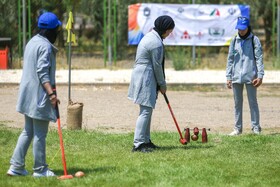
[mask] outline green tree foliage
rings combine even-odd
[[[16,23],[17,23],[17,9],[13,8],[16,7],[17,7],[17,2],[15,1],[4,0],[0,1],[0,37],[4,38],[9,37],[7,38],[12,38],[12,44],[15,45],[17,37],[13,37],[13,34],[17,34],[18,26]]]
[[[89,50],[93,51],[92,48],[82,46],[88,43],[91,43],[99,46],[99,50],[102,49],[104,34],[103,30],[104,26],[104,10],[103,3],[110,0],[50,0],[46,1],[38,0],[31,0],[31,20],[32,36],[37,32],[37,20],[42,10],[52,11],[57,14],[59,18],[66,24],[68,17],[68,13],[71,9],[76,19],[78,17],[83,20],[79,22],[80,26],[76,30],[79,41],[79,46],[84,50]],[[270,49],[270,44],[272,40],[271,33],[272,35],[272,21],[277,18],[272,19],[272,3],[276,3],[276,0],[264,1],[246,0],[248,1],[238,0],[210,0],[212,1],[204,0],[143,0],[142,3],[160,3],[191,4],[194,2],[197,4],[247,4],[251,7],[251,22],[253,29],[260,29],[260,23],[262,23],[265,30],[265,43],[264,47],[268,52]],[[116,9],[117,13],[117,23],[116,27],[117,33],[117,49],[118,59],[127,58],[131,52],[134,52],[135,46],[127,46],[128,5],[132,4],[139,3],[139,0],[111,0],[111,6],[106,9],[107,15],[110,8],[112,13],[111,18],[113,19],[114,7],[112,6],[114,1],[118,3]],[[11,1],[5,0],[0,0],[0,37],[11,37],[14,46],[18,46],[18,1],[23,2],[20,0],[15,0]],[[65,44],[66,34],[60,36],[58,43],[59,47],[63,47]],[[105,20],[112,24],[113,20]]]
[[[37,23],[39,15],[46,11],[52,11],[60,17],[61,17],[61,15],[65,9],[62,7],[64,6],[56,6],[60,8],[58,8],[57,9],[55,5],[59,2],[57,1],[52,0],[47,2],[45,1],[30,1],[31,3],[31,16],[30,14],[31,20],[31,29],[32,35],[34,35],[38,32]],[[62,46],[63,40],[63,38],[59,38],[59,46]],[[58,4],[60,5],[62,3]],[[28,20],[28,17],[27,18]]]
[[[79,8],[81,10],[83,10],[79,12],[83,14],[83,21],[84,25],[82,25],[82,30],[80,35],[84,36],[84,34],[87,38],[91,38],[96,42],[103,38],[103,30],[102,32],[103,24],[103,1],[98,1],[90,0],[92,1],[85,0],[81,0],[81,2]],[[92,25],[92,27],[87,30],[89,31],[84,31],[86,24],[88,19]]]
[[[272,37],[271,39],[272,34],[273,26],[272,28],[273,21],[275,18],[273,20],[273,13],[272,4],[273,2],[276,3],[276,1],[271,0],[269,1],[254,1],[257,5],[257,10],[256,8],[259,17],[261,18],[264,24],[265,34],[265,46],[266,50],[271,50],[271,45]]]

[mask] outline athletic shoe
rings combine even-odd
[[[258,135],[262,134],[261,133],[261,131],[254,129],[253,132],[253,134]]]
[[[243,133],[237,130],[235,130],[228,135],[230,136],[237,136]]]
[[[147,145],[144,144],[142,144],[136,148],[137,147],[133,146],[132,152],[137,152],[148,153],[153,151],[153,150],[145,146]]]
[[[24,169],[22,170],[14,170],[10,169],[7,171],[7,175],[10,176],[24,176],[28,175],[28,171]]]
[[[45,172],[41,173],[35,172],[33,173],[33,177],[52,177],[57,176],[53,173],[55,172],[53,172],[49,169],[48,168]]]
[[[150,141],[149,143],[145,143],[145,145],[147,148],[156,149],[161,148]]]

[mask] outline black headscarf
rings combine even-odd
[[[52,44],[54,44],[59,33],[59,27],[57,27],[53,29],[39,29],[38,33],[42,36],[46,37]]]
[[[160,16],[155,20],[154,25],[155,26],[154,29],[160,36],[161,38],[162,36],[166,31],[170,29],[174,29],[175,25],[174,21],[170,16],[164,15],[162,16]]]
[[[160,16],[155,20],[154,25],[156,27],[152,28],[158,33],[161,38],[162,39],[163,39],[162,36],[166,31],[170,29],[174,29],[175,25],[174,21],[170,16],[164,15],[162,16]],[[165,55],[163,54],[162,68],[164,77],[165,80],[165,67],[164,69],[165,61]],[[160,89],[160,87],[158,84],[157,86],[157,91],[161,90]],[[163,52],[164,54],[164,49]]]

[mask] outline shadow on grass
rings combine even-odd
[[[162,146],[156,150],[167,151],[177,149],[191,150],[192,149],[208,149],[214,147],[213,145],[197,144],[193,145],[195,144],[186,144],[188,145],[174,146]]]
[[[75,173],[79,171],[82,171],[86,174],[84,175],[88,175],[94,173],[100,172],[105,173],[109,171],[111,171],[115,169],[116,169],[116,167],[112,167],[109,166],[107,167],[90,168],[80,168],[72,167],[68,169],[67,170],[68,174],[75,175]],[[63,175],[64,174],[64,170],[54,170],[55,174],[59,175]]]

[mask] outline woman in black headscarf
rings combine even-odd
[[[134,68],[132,72],[131,80],[128,93],[128,98],[140,106],[140,112],[136,124],[135,132],[134,137],[134,145],[132,151],[151,152],[154,148],[158,147],[152,143],[150,137],[150,129],[152,113],[156,103],[157,95],[158,90],[163,94],[166,93],[166,84],[164,72],[164,46],[162,41],[174,30],[175,24],[173,20],[170,16],[165,15],[158,17],[155,21],[153,30],[145,35],[140,42],[137,49],[135,63]]]

